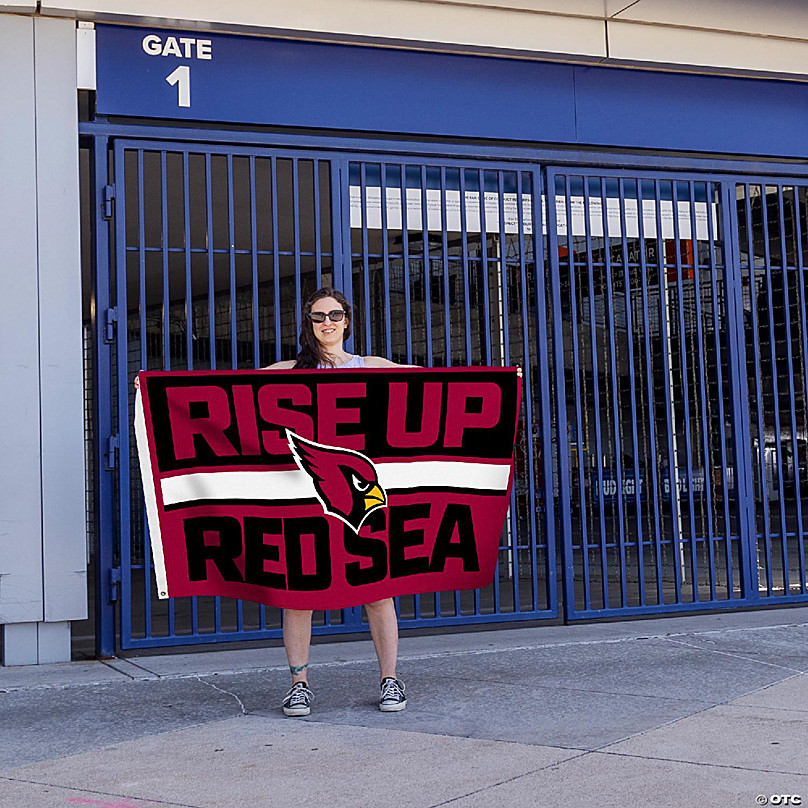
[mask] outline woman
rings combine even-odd
[[[325,286],[313,293],[304,306],[299,338],[300,350],[296,359],[271,364],[267,369],[316,368],[373,368],[402,366],[381,357],[352,355],[345,351],[343,343],[351,334],[351,306],[340,291]],[[400,711],[406,707],[405,686],[397,677],[398,625],[392,597],[365,605],[372,638],[380,667],[381,685],[379,709],[386,712]],[[304,716],[310,714],[314,694],[309,687],[307,674],[311,634],[312,611],[285,609],[283,624],[283,638],[293,684],[283,700],[283,711],[286,716]]]

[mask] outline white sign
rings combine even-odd
[[[443,204],[440,189],[426,189],[427,227],[431,231],[461,232],[463,222],[459,190],[446,190]],[[501,207],[498,192],[484,192],[485,227],[487,234],[500,232],[500,209],[504,214],[504,233],[517,233],[519,216],[517,193],[504,193]],[[609,238],[621,237],[624,220],[627,238],[639,238],[638,200],[625,198],[622,217],[619,198],[606,198],[605,222]],[[660,200],[658,215],[655,200],[642,200],[642,226],[644,239],[657,239],[657,220],[661,223],[661,238],[670,240],[676,237],[673,201]],[[382,229],[381,187],[365,186],[366,228]],[[407,230],[421,231],[423,227],[421,188],[406,188]],[[386,225],[389,230],[402,230],[401,188],[391,187],[386,189]],[[480,194],[476,191],[465,191],[465,228],[468,233],[481,233]],[[586,236],[585,201],[583,196],[572,196],[569,209],[573,236]],[[589,236],[596,238],[604,236],[603,201],[601,197],[589,197]],[[679,201],[676,207],[679,240],[693,239],[690,201]],[[350,223],[352,228],[361,228],[363,223],[362,188],[353,184],[350,188]],[[709,237],[707,202],[696,202],[694,208],[697,240],[706,241]],[[557,236],[568,236],[567,202],[565,197],[555,197]],[[532,195],[522,194],[522,233],[532,235]],[[712,238],[717,236],[717,204],[712,204]],[[542,194],[542,210],[543,232],[547,233],[545,199]],[[441,226],[444,203],[446,215],[446,227]]]

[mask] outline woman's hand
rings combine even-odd
[[[139,390],[140,385],[139,382],[139,377],[140,376],[136,375],[133,380],[133,384],[136,391]]]

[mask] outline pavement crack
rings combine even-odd
[[[572,760],[576,760],[592,753],[585,750],[582,754],[573,756],[564,760],[547,764],[534,769],[479,788],[467,793],[430,805],[429,808],[439,808],[465,798],[488,791],[489,790],[518,780],[523,778],[555,767]]]
[[[137,797],[130,795],[104,791],[89,788],[69,786],[61,784],[0,775],[0,779],[12,782],[43,786],[53,788],[57,788],[84,794],[91,794],[106,797],[122,798],[126,800],[155,805],[169,806],[172,808],[203,808],[203,806],[176,802],[152,798]]]
[[[734,653],[711,648],[706,648],[669,637],[666,637],[665,640],[670,643],[709,653],[721,655],[752,662],[758,664],[776,668],[790,672],[794,674],[804,674],[806,671],[755,658],[738,653]]]
[[[808,778],[808,773],[774,769],[751,767],[738,765],[699,761],[685,760],[661,756],[635,754],[615,751],[593,750],[592,754],[599,754],[617,757],[622,757],[645,760],[651,760],[663,762],[669,762],[702,767],[726,769],[749,772],[755,772],[773,774],[782,774],[792,776],[799,776]]]
[[[197,675],[195,678],[200,682],[222,693],[233,697],[239,705],[242,715],[249,715],[241,699],[234,693],[224,689],[211,682],[208,681]]]

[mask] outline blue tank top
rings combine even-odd
[[[351,359],[344,364],[336,366],[336,369],[361,368],[365,368],[365,362],[364,357],[357,355],[353,355]],[[318,368],[332,368],[328,365],[318,365]]]

